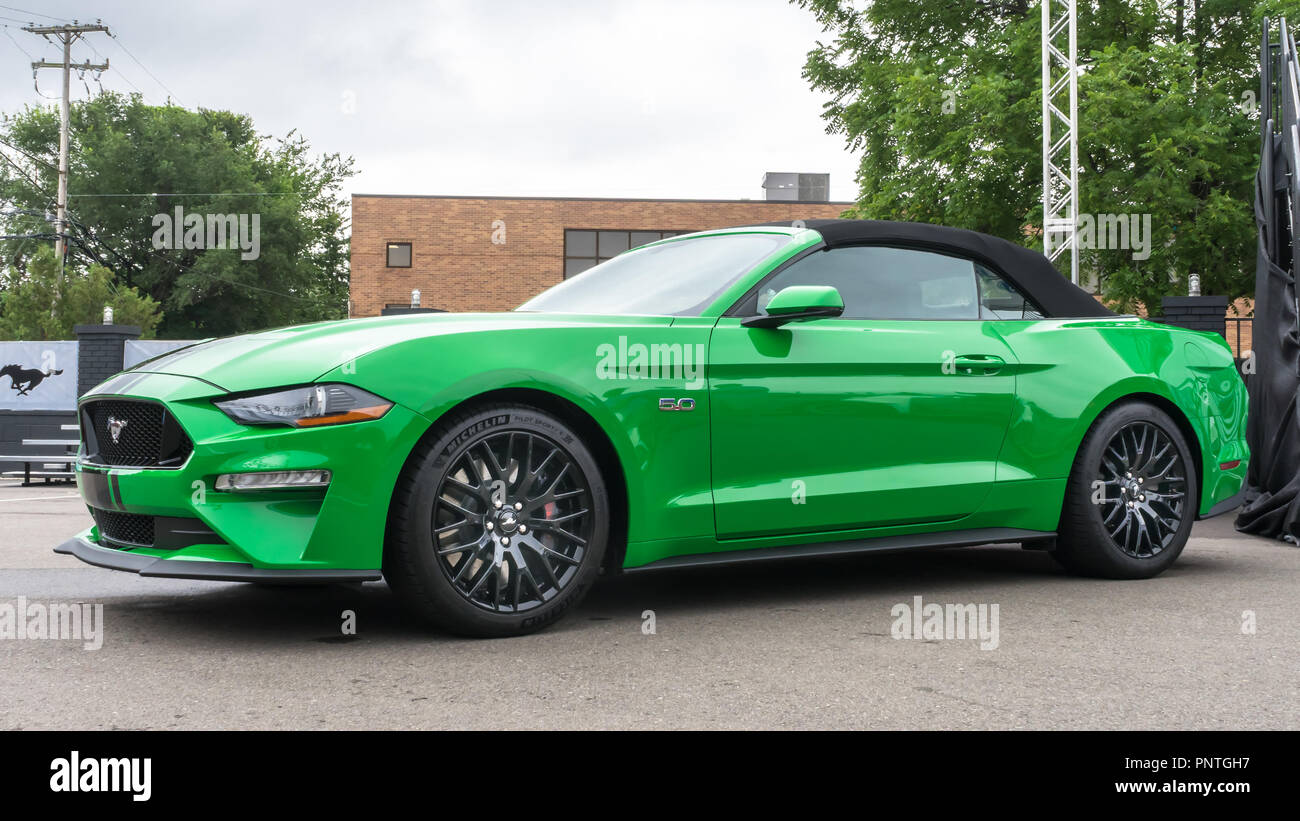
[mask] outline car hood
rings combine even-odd
[[[584,316],[520,312],[500,313],[445,313],[353,319],[309,324],[200,342],[136,364],[130,371],[177,375],[201,379],[224,391],[237,392],[312,382],[340,365],[378,349],[414,339],[478,331],[535,328],[540,326],[621,324],[629,318]]]

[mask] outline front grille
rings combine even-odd
[[[86,402],[81,408],[84,458],[89,462],[113,466],[144,467],[178,467],[187,459],[193,448],[192,442],[163,404],[145,401],[106,399]]]
[[[145,547],[153,547],[155,540],[155,518],[150,516],[98,509],[93,509],[93,515],[100,532],[101,537],[116,543]]]

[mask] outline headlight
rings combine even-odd
[[[392,403],[354,386],[343,384],[322,384],[281,390],[218,401],[213,403],[236,422],[248,425],[285,425],[295,427],[312,427],[379,419],[392,407]]]

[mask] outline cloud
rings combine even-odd
[[[839,137],[824,134],[820,100],[800,76],[805,53],[821,35],[810,14],[779,0],[476,2],[359,2],[95,3],[58,2],[41,3],[45,14],[72,17],[102,16],[128,47],[184,104],[248,112],[262,132],[280,135],[296,127],[320,150],[352,154],[360,172],[349,188],[357,192],[384,193],[760,198],[763,171],[831,172],[834,199],[853,199],[856,160]],[[167,93],[109,39],[90,34],[90,42],[114,64],[103,85],[129,93],[132,81],[151,102],[162,102]],[[33,100],[26,57],[0,37],[0,72],[14,79],[0,89],[0,106],[9,112]],[[55,49],[29,34],[15,33],[26,49],[55,58]],[[49,95],[57,89],[57,73],[44,71],[42,89]],[[73,59],[99,58],[80,43]]]

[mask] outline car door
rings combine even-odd
[[[710,337],[709,370],[712,481],[717,536],[724,539],[769,535],[827,532],[956,520],[976,510],[989,491],[1015,397],[1014,355],[990,322],[982,320],[973,261],[917,249],[866,246],[819,250],[792,262],[761,285],[735,313],[752,314],[778,291],[792,285],[831,285],[839,290],[846,306],[842,317],[797,321],[772,329],[743,327],[741,315],[721,318]]]

